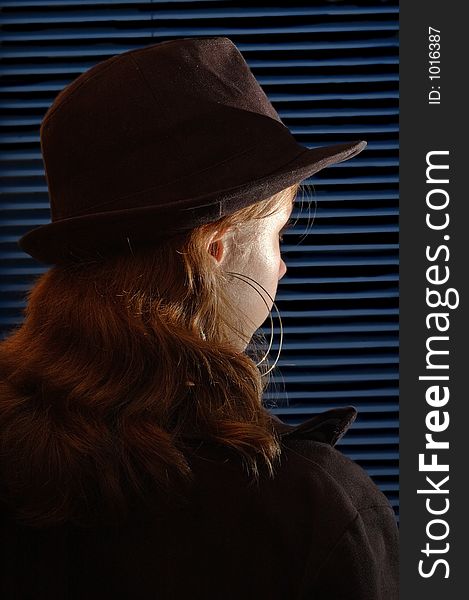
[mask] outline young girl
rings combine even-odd
[[[18,245],[38,261],[51,265],[30,290],[24,322],[0,344],[0,536],[3,554],[0,564],[0,596],[5,599],[113,598],[144,599],[398,599],[398,532],[392,507],[364,470],[333,447],[357,416],[353,407],[331,409],[293,428],[269,413],[261,402],[267,382],[264,355],[251,342],[273,307],[278,284],[287,269],[279,248],[283,230],[289,225],[300,182],[326,166],[348,159],[365,149],[365,141],[310,149],[297,143],[281,120],[233,42],[224,36],[174,39],[117,55],[90,68],[62,91],[47,112],[41,126],[41,145],[51,204],[51,223],[25,233]]]

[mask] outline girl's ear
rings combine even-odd
[[[215,230],[210,237],[208,241],[207,247],[207,251],[219,262],[221,261],[224,255],[226,243],[225,238],[225,233],[230,230],[229,226],[224,228]]]
[[[211,254],[219,263],[221,259],[224,251],[223,242],[221,239],[217,239],[210,244],[209,249],[210,254]]]
[[[217,229],[212,234],[209,239],[207,243],[207,250],[219,263],[223,255],[224,247],[223,235],[225,232],[225,230]]]

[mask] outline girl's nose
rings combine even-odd
[[[287,268],[285,263],[282,259],[280,263],[279,276],[279,280],[284,276],[287,270]]]

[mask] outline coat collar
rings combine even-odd
[[[358,413],[356,409],[352,406],[345,406],[347,407],[333,408],[313,416],[313,417],[295,426],[283,422],[275,415],[271,414],[272,422],[282,438],[292,438],[309,439],[329,444],[333,447],[340,440],[355,420]]]

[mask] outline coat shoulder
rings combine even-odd
[[[385,494],[381,491],[368,474],[362,467],[339,450],[327,443],[304,439],[292,439],[282,443],[283,461],[287,470],[295,464],[290,472],[307,472],[310,479],[317,483],[327,480],[331,488],[335,488],[334,498],[339,495],[343,498],[343,502],[349,504],[356,512],[373,507],[382,506],[393,510]]]
[[[342,496],[344,501],[350,503],[356,511],[375,506],[383,506],[393,510],[385,494],[381,491],[362,467],[336,447],[337,442],[344,436],[356,418],[357,411],[353,406],[334,408],[315,415],[306,421],[295,426],[284,423],[277,417],[273,417],[273,423],[280,435],[285,472],[291,476],[305,471],[315,483],[327,480],[332,488],[337,488],[333,497]]]

